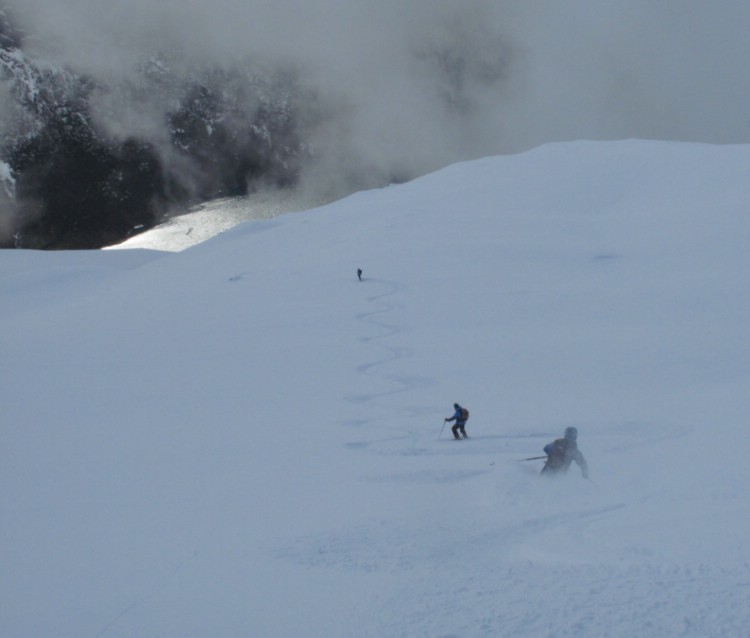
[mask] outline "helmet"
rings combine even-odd
[[[576,427],[569,427],[565,429],[564,438],[569,441],[574,442],[577,440],[577,436],[578,432]]]
[[[454,409],[458,409],[460,407],[458,403],[454,403],[453,405]]]

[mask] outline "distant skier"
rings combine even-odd
[[[359,281],[362,281],[362,276],[363,272],[361,268],[360,267],[357,271],[357,274]]]
[[[544,447],[543,450],[547,455],[547,459],[541,472],[549,476],[566,473],[572,462],[575,461],[581,470],[583,478],[588,478],[588,468],[586,460],[578,449],[577,444],[577,430],[574,426],[566,428],[562,439],[557,439]]]
[[[455,439],[460,441],[459,430],[465,440],[468,437],[465,430],[465,424],[469,417],[469,413],[467,409],[461,407],[458,403],[454,403],[453,406],[455,411],[452,417],[443,419],[446,422],[456,421],[452,428],[451,428]]]

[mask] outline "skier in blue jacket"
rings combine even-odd
[[[575,427],[569,427],[565,430],[563,439],[557,439],[544,447],[543,449],[548,458],[541,472],[549,476],[566,473],[574,460],[580,468],[583,478],[588,478],[588,466],[586,461],[582,454],[578,449],[577,444],[577,436],[578,432]]]
[[[445,422],[455,421],[455,424],[451,428],[455,439],[460,440],[459,430],[465,440],[468,436],[465,430],[465,426],[468,415],[468,411],[461,407],[458,403],[454,403],[453,406],[455,411],[452,417],[448,418],[445,418]]]

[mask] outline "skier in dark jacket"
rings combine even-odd
[[[544,451],[548,457],[542,470],[542,473],[550,476],[566,473],[574,460],[580,468],[584,478],[588,478],[588,468],[586,460],[578,449],[577,444],[577,429],[574,427],[567,427],[564,433],[564,438],[555,440],[544,447]]]
[[[465,428],[468,412],[463,409],[457,402],[453,406],[455,411],[452,417],[444,419],[446,422],[455,421],[455,423],[451,428],[455,439],[460,440],[459,430],[463,437],[464,438],[468,438]]]

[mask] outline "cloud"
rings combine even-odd
[[[647,0],[604,0],[596,3],[580,0],[531,0],[521,3],[511,0],[215,0],[211,3],[194,0],[25,0],[18,12],[32,38],[27,44],[39,55],[96,77],[129,78],[148,53],[167,53],[188,71],[213,65],[255,64],[295,70],[310,98],[310,142],[320,163],[308,169],[309,180],[357,178],[365,182],[418,174],[451,162],[487,154],[519,151],[545,142],[564,139],[644,137],[725,143],[750,141],[750,78],[746,71],[750,44],[743,27],[750,23],[750,6],[746,1],[657,3]],[[110,125],[138,132],[157,128],[165,104],[143,102],[121,105]]]

